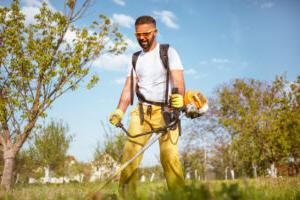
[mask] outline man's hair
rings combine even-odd
[[[143,24],[154,24],[155,28],[156,26],[156,22],[154,18],[150,16],[141,16],[137,18],[135,22],[135,26]]]

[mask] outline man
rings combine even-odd
[[[180,58],[174,48],[169,47],[168,52],[168,56],[170,75],[169,80],[170,88],[166,94],[167,75],[167,71],[162,62],[160,55],[160,46],[156,39],[157,34],[156,21],[150,16],[142,16],[137,18],[135,24],[136,38],[142,50],[138,56],[135,67],[130,63],[128,76],[123,90],[120,99],[117,109],[110,116],[110,121],[113,125],[117,125],[121,120],[127,108],[131,101],[132,87],[131,83],[132,81],[139,99],[139,103],[133,110],[130,115],[130,122],[128,132],[132,135],[136,135],[151,130],[150,127],[157,128],[165,126],[165,122],[162,113],[162,108],[165,104],[166,95],[172,107],[180,109],[183,105],[183,98],[185,89],[183,73],[183,69]],[[159,141],[160,149],[160,157],[169,190],[175,191],[184,185],[184,175],[180,163],[178,153],[178,146],[179,130],[177,126],[176,130],[172,130],[162,136]],[[119,190],[122,197],[135,196],[137,176],[137,170],[142,158],[142,154],[126,168],[122,171],[119,184]],[[134,138],[128,138],[125,145],[122,160],[122,164],[133,157],[149,140],[152,135],[146,135]],[[178,94],[170,94],[171,88],[178,88]]]

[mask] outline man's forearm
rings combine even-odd
[[[126,94],[122,93],[122,94],[119,101],[118,108],[119,109],[120,109],[125,113],[127,109],[128,105],[129,107],[130,101],[130,97],[128,98]]]
[[[181,84],[177,85],[179,94],[182,94],[180,95],[184,96],[185,90],[185,85],[183,81]]]
[[[172,70],[171,73],[172,79],[171,79],[173,83],[173,87],[174,87],[178,88],[178,92],[183,96],[185,92],[185,83],[184,79],[183,72],[182,70]]]

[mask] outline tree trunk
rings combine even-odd
[[[225,180],[229,179],[228,178],[228,167],[226,167],[225,170]]]
[[[48,166],[46,166],[45,168],[44,166],[45,174],[43,178],[43,183],[50,183],[51,181],[50,171],[50,167]]]
[[[277,168],[275,166],[275,162],[272,162],[271,167],[270,165],[271,177],[276,178],[277,176]]]
[[[253,177],[256,178],[257,178],[257,165],[256,164],[252,164],[253,172]]]
[[[235,178],[235,172],[232,168],[230,171],[231,175],[231,179],[234,180]]]
[[[11,189],[13,182],[13,173],[17,151],[12,147],[7,149],[8,148],[2,149],[4,150],[3,155],[4,162],[4,166],[2,175],[1,186],[7,190],[7,191]]]

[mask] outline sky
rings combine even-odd
[[[158,43],[168,43],[174,47],[179,54],[183,64],[186,84],[186,89],[201,91],[208,96],[213,95],[216,88],[236,78],[252,78],[264,81],[273,81],[276,76],[286,73],[288,80],[294,81],[300,72],[300,0],[184,0],[93,0],[90,6],[82,17],[74,24],[79,27],[88,27],[93,20],[98,19],[99,14],[103,14],[110,18],[114,24],[118,25],[128,44],[128,50],[120,56],[104,55],[96,59],[93,65],[93,72],[100,76],[100,81],[91,91],[81,87],[74,92],[69,92],[56,101],[48,112],[48,119],[63,120],[70,128],[69,134],[74,134],[74,140],[71,145],[68,154],[75,156],[77,160],[87,162],[92,160],[94,151],[98,143],[103,145],[104,139],[104,131],[101,121],[105,124],[106,130],[119,131],[108,124],[108,115],[116,109],[127,73],[127,65],[131,58],[132,53],[140,49],[134,35],[134,23],[136,18],[142,15],[151,15],[157,20],[158,35]],[[22,10],[26,16],[26,23],[31,23],[41,4],[42,0],[21,0]],[[142,166],[148,166],[157,164],[159,155],[158,144],[156,144],[145,153]],[[62,11],[64,6],[61,0],[48,0],[46,1],[53,10]],[[0,6],[6,6],[12,1],[0,0]],[[128,114],[132,106],[127,111],[124,121],[128,122]],[[67,34],[68,38],[72,38],[72,34]],[[79,5],[83,2],[78,0]]]

